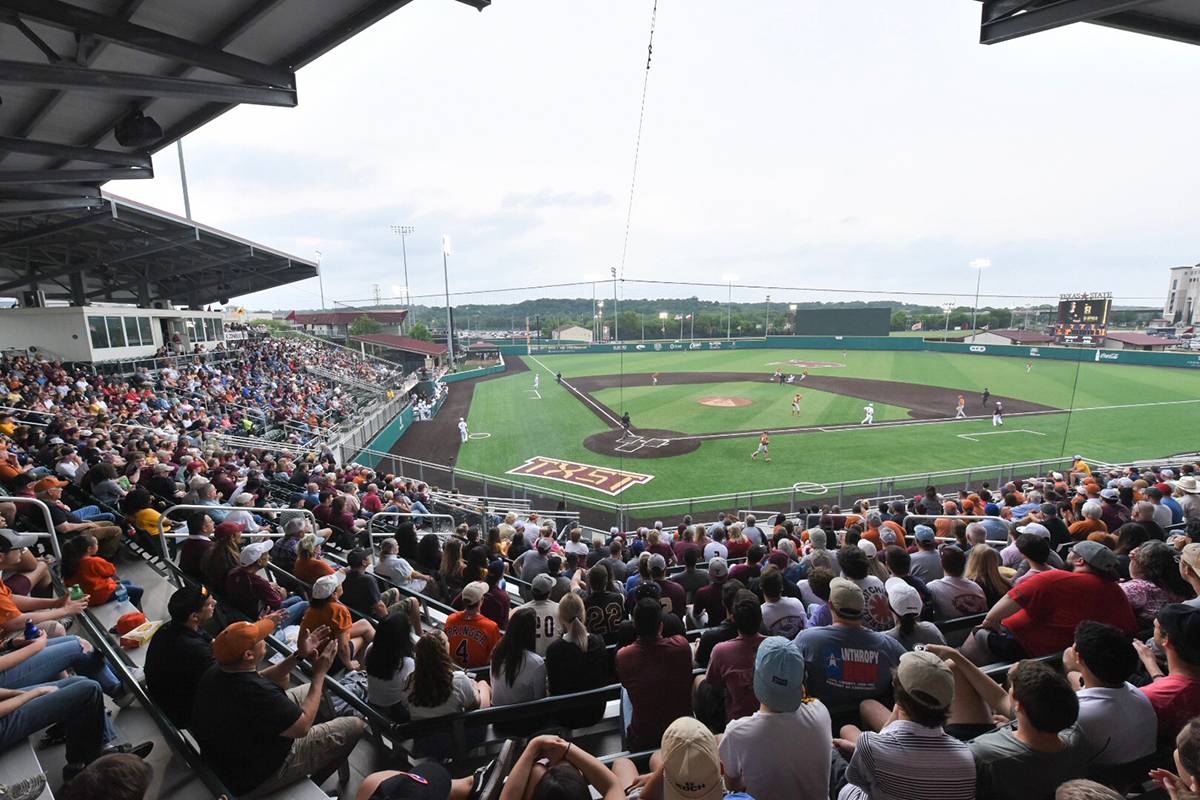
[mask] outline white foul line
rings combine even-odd
[[[594,401],[587,394],[582,392],[574,387],[564,378],[560,383],[566,388],[595,409],[605,418],[611,421],[615,426],[621,426],[621,421],[608,412],[605,408]],[[538,364],[546,371],[555,374],[542,362],[536,357],[530,355],[529,358]]]
[[[975,437],[981,436],[1005,434],[1018,433],[1022,433],[1041,436],[1046,436],[1047,434],[1040,432],[1024,429],[1011,429],[1004,430],[980,432],[971,434],[958,434],[957,437],[976,442],[979,440]]]

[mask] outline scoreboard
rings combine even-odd
[[[1060,295],[1057,324],[1054,330],[1057,343],[1093,346],[1100,346],[1106,334],[1112,297],[1110,293],[1083,293],[1077,294]]]

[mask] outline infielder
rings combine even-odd
[[[1026,363],[1026,370],[1027,374],[1031,372],[1033,364],[1032,361]]]
[[[761,435],[758,447],[755,452],[751,455],[752,460],[755,460],[760,453],[764,455],[766,462],[770,462],[769,449],[769,438],[768,434],[765,430]]]
[[[804,369],[800,375],[798,380],[802,381],[806,378],[807,378],[809,373],[807,369]]]
[[[536,372],[535,371],[533,381],[533,389],[538,391],[540,384],[540,373]]]
[[[961,394],[957,397],[956,414],[955,419],[961,419],[966,417],[965,412],[965,397]]]
[[[864,408],[865,416],[861,423],[867,425],[873,424],[875,411],[873,403],[868,403]]]
[[[464,418],[460,417],[457,425],[460,435],[461,442],[466,443],[469,438],[468,426]]]
[[[986,387],[984,391],[983,391],[981,403],[985,407],[990,397],[990,390]]]
[[[651,385],[656,386],[658,382],[659,377],[659,373],[656,372],[651,375]]]
[[[800,402],[802,398],[801,394],[797,393],[794,397],[792,403],[792,416],[800,416]]]
[[[995,402],[992,418],[992,423],[994,427],[1003,425],[1002,415],[1003,411],[1001,400]]]

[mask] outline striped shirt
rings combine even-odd
[[[967,800],[975,799],[976,771],[973,755],[967,745],[944,733],[941,727],[928,728],[906,720],[895,720],[878,733],[864,732],[858,740],[846,774],[847,783],[838,795],[838,800]]]

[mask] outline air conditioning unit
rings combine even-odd
[[[152,300],[149,308],[161,310],[170,310],[171,306],[170,301],[163,299],[156,300]]]
[[[21,307],[26,308],[42,308],[46,307],[46,299],[45,292],[41,290],[23,292],[21,298]]]

